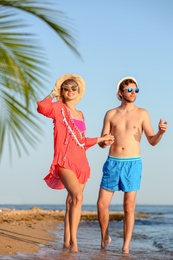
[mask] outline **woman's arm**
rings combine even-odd
[[[56,93],[55,90],[52,90],[49,95],[44,98],[43,100],[39,101],[37,101],[37,105],[38,105],[37,109],[38,113],[40,113],[47,117],[52,118],[54,118],[54,112],[52,100],[56,97]]]

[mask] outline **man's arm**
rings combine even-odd
[[[160,141],[164,133],[166,132],[167,128],[167,122],[166,120],[163,124],[162,119],[160,119],[158,126],[158,131],[155,135],[150,138],[150,144],[154,146],[155,145]]]
[[[153,146],[155,146],[161,139],[164,133],[166,132],[167,128],[167,121],[166,121],[163,123],[161,118],[158,125],[158,132],[155,134],[152,128],[150,118],[148,112],[146,111],[145,113],[143,125],[143,129],[145,134],[147,138],[149,143]]]
[[[103,126],[101,134],[102,137],[109,135],[110,135],[111,128],[110,117],[110,112],[108,111],[105,116],[104,119]],[[102,148],[106,148],[105,147],[112,144],[112,141],[102,141],[97,144]]]

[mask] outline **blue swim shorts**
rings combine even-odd
[[[101,188],[112,191],[120,191],[127,192],[136,191],[140,189],[141,178],[142,172],[142,164],[141,157],[125,158],[119,158],[111,156],[108,156],[108,157],[106,161],[103,166],[103,174],[100,186]]]

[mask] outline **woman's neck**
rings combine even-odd
[[[75,105],[75,103],[71,102],[66,102],[65,104],[68,109],[72,111],[77,111]]]
[[[82,120],[83,121],[82,115],[81,112],[76,109],[74,104],[70,103],[71,104],[67,103],[65,104],[67,108],[67,110],[69,110],[71,117],[78,120]]]

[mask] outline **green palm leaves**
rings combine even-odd
[[[9,151],[11,151],[11,147],[14,142],[19,155],[21,155],[21,147],[26,153],[28,144],[35,147],[41,130],[38,123],[37,113],[32,112],[32,107],[40,93],[42,92],[44,83],[49,79],[44,75],[49,75],[46,67],[47,61],[44,50],[40,48],[39,41],[34,33],[25,33],[27,26],[26,22],[19,18],[18,14],[21,12],[27,12],[39,18],[50,26],[58,35],[62,40],[76,55],[81,57],[75,47],[75,41],[65,26],[61,26],[60,20],[61,21],[65,22],[65,18],[63,13],[55,10],[54,6],[38,0],[33,1],[31,0],[16,0],[10,1],[8,0],[0,1],[0,156],[2,155],[5,141],[7,141],[9,145]]]

